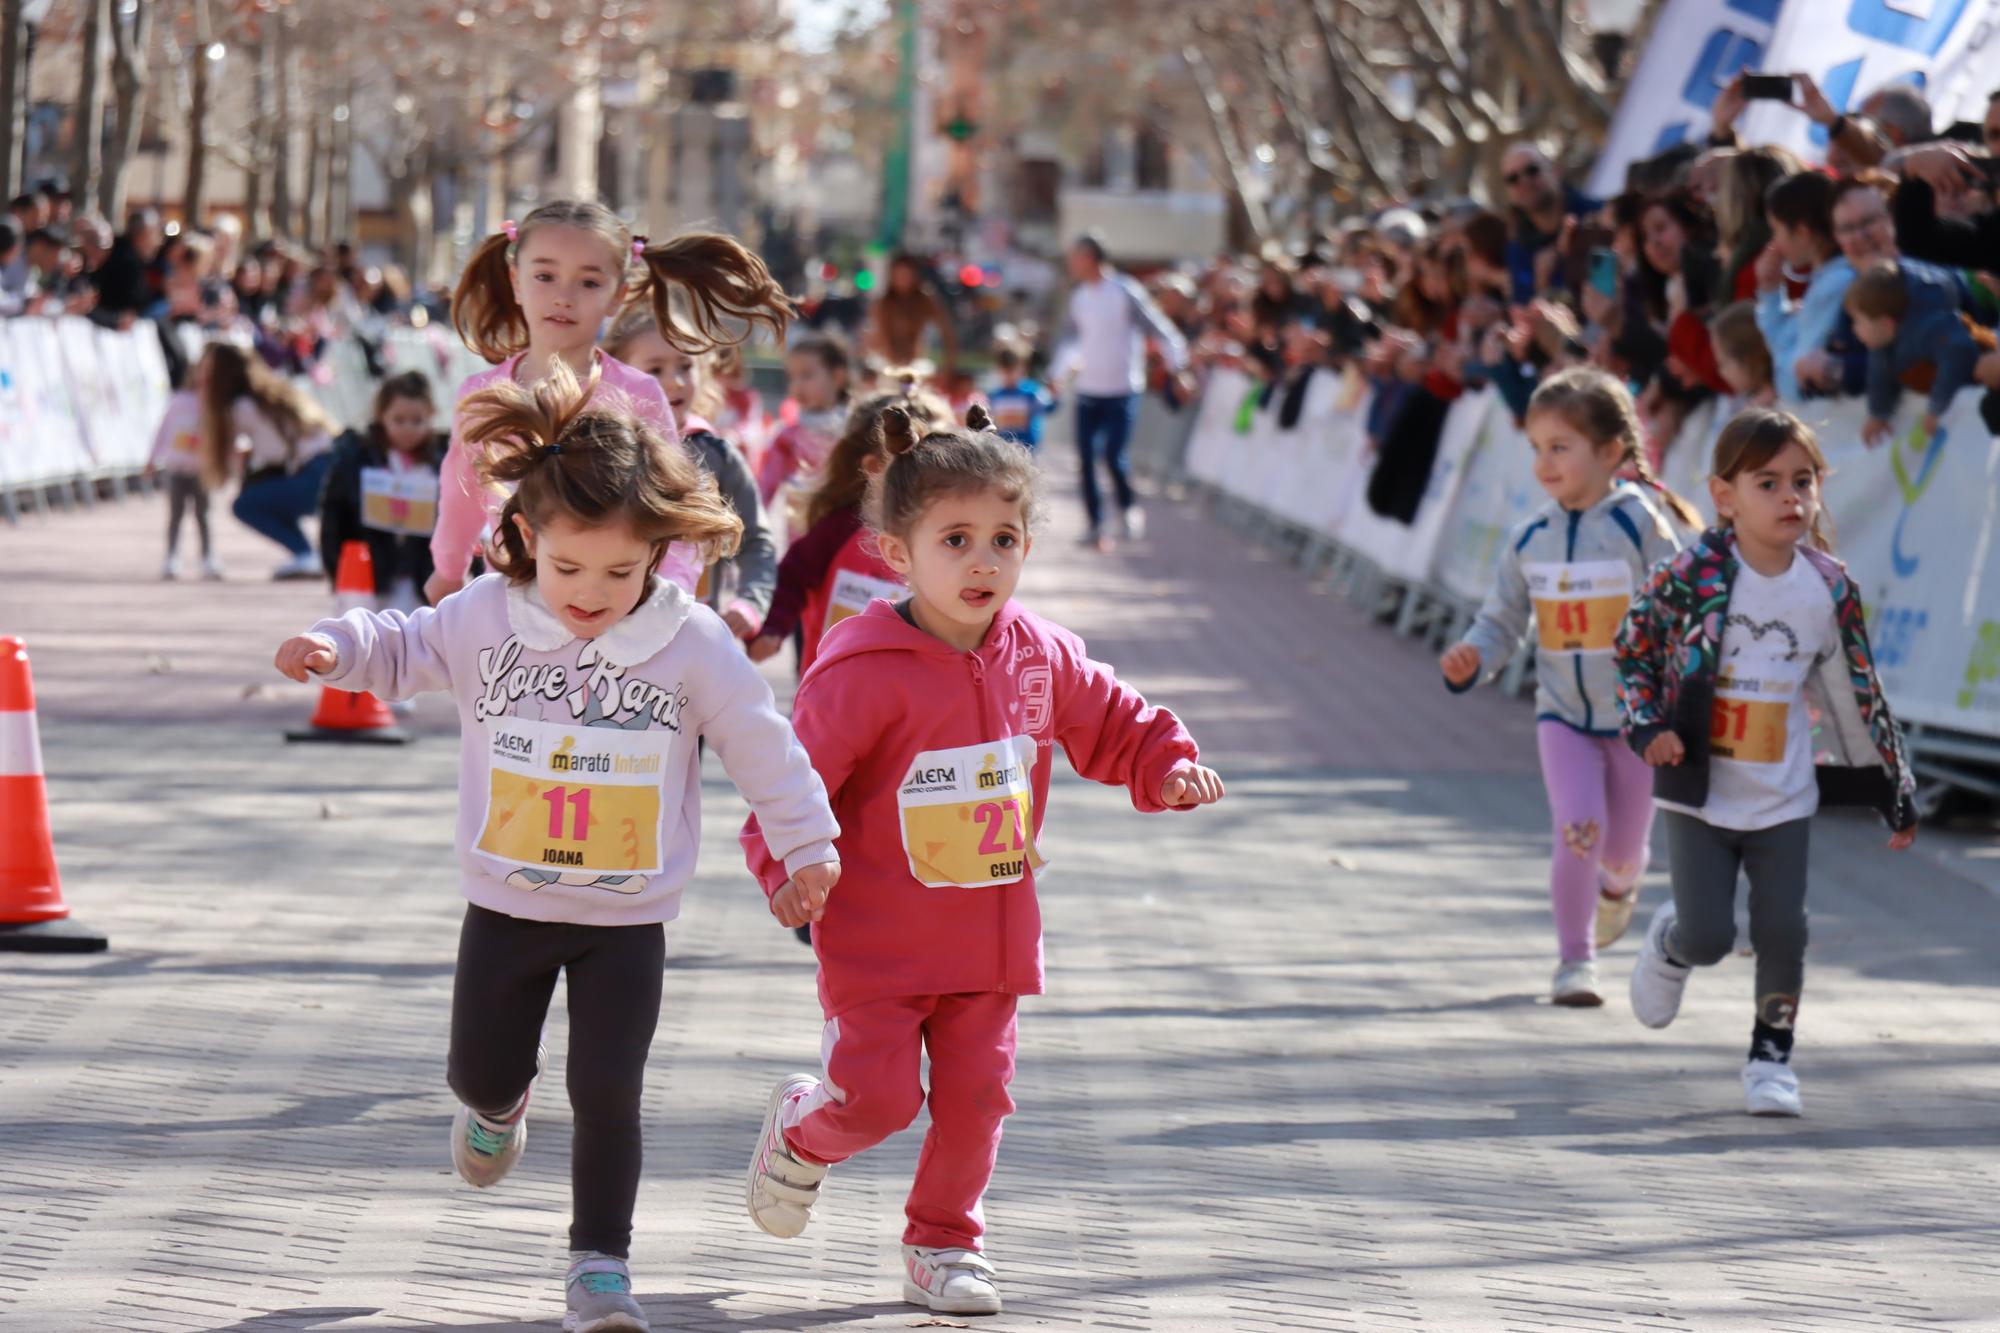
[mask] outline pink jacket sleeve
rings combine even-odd
[[[1190,734],[1171,712],[1149,705],[1138,692],[1119,681],[1109,666],[1086,657],[1079,642],[1052,653],[1056,673],[1054,733],[1076,771],[1086,779],[1128,789],[1135,809],[1148,814],[1169,808],[1160,801],[1160,789],[1168,775],[1182,765],[1198,762],[1199,752]]]
[[[498,499],[479,485],[469,449],[460,437],[458,414],[455,409],[449,446],[440,470],[440,490],[438,512],[430,547],[434,565],[439,573],[462,580],[479,545],[481,531],[498,508]],[[460,386],[459,401],[484,384],[486,374],[472,376]]]
[[[864,754],[873,748],[881,727],[873,703],[882,697],[879,692],[848,687],[847,678],[856,673],[842,670],[843,663],[813,674],[800,691],[793,710],[792,727],[822,782],[829,807],[837,803],[843,787]],[[790,877],[785,865],[768,847],[757,817],[754,813],[747,819],[740,837],[748,868],[758,880],[767,898],[781,889]]]
[[[758,486],[761,500],[769,507],[777,492],[797,469],[792,428],[779,433],[758,463]]]

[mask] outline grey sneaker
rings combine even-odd
[[[520,1159],[526,1140],[525,1117],[532,1090],[532,1082],[514,1115],[507,1121],[490,1119],[461,1104],[454,1116],[451,1133],[452,1161],[461,1178],[476,1188],[487,1188],[498,1183],[508,1175]],[[536,1079],[546,1066],[546,1044],[537,1042]]]
[[[1664,941],[1676,917],[1675,905],[1670,898],[1655,913],[1641,945],[1630,979],[1630,1002],[1634,1014],[1645,1026],[1658,1029],[1671,1025],[1678,1013],[1691,969],[1674,963],[1667,957]]]
[[[1144,539],[1146,525],[1144,511],[1139,505],[1135,504],[1124,509],[1121,515],[1119,536],[1129,541],[1140,541]]]
[[[573,1251],[566,1281],[566,1312],[562,1327],[565,1333],[608,1333],[612,1330],[650,1332],[650,1324],[633,1296],[627,1261],[595,1251]]]
[[[1594,960],[1575,960],[1560,964],[1554,975],[1551,997],[1553,1004],[1566,1007],[1598,1007],[1604,1003],[1599,983],[1598,970]]]
[[[971,1314],[999,1314],[1003,1304],[997,1288],[995,1267],[981,1253],[960,1248],[934,1249],[907,1245],[903,1247],[905,1266],[904,1301],[942,1313]]]

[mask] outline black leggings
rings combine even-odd
[[[571,1248],[628,1257],[642,1153],[640,1118],[645,1064],[660,1012],[665,937],[661,924],[616,927],[530,921],[470,905],[464,917],[454,987],[447,1081],[459,1100],[481,1114],[498,1117],[515,1106],[535,1076],[535,1053],[559,970],[566,971],[570,1036],[566,1083],[573,1111]]]

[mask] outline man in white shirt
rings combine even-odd
[[[1096,460],[1100,447],[1111,472],[1119,514],[1119,534],[1129,539],[1139,537],[1143,520],[1127,471],[1125,456],[1141,393],[1146,387],[1146,336],[1156,340],[1174,370],[1186,365],[1187,345],[1177,328],[1158,310],[1139,283],[1107,264],[1104,242],[1088,232],[1073,242],[1066,257],[1073,284],[1068,306],[1068,327],[1056,360],[1057,377],[1069,376],[1077,399],[1076,428],[1084,498],[1089,524],[1084,544],[1102,547],[1105,541]]]

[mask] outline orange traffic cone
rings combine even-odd
[[[370,692],[351,692],[323,685],[320,700],[307,729],[286,732],[286,741],[385,744],[407,744],[412,737],[398,726],[388,706]],[[365,542],[352,539],[343,546],[335,583],[336,614],[372,605],[376,593],[371,554]]]
[[[62,897],[52,840],[29,661],[22,639],[0,637],[0,951],[45,952],[93,952],[108,948],[107,938],[72,921]]]

